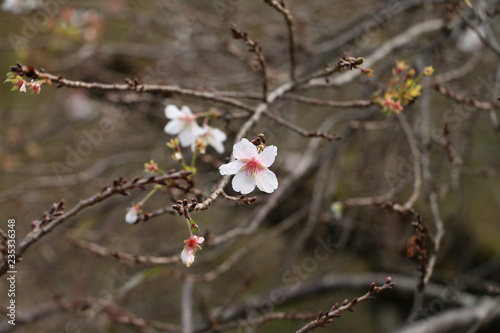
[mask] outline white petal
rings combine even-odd
[[[265,148],[263,152],[258,155],[258,159],[261,165],[267,167],[271,166],[274,162],[275,158],[277,155],[277,147],[275,146],[269,146]]]
[[[205,238],[203,237],[195,236],[193,237],[196,237],[196,241],[198,244],[202,244],[204,242]]]
[[[224,147],[223,143],[220,141],[209,140],[209,145],[210,145],[220,154],[224,153],[225,148]]]
[[[182,106],[181,109],[182,113],[184,113],[186,115],[192,115],[192,112],[188,106]]]
[[[193,121],[189,123],[188,127],[192,134],[196,137],[204,135],[206,131],[201,127],[198,124],[194,119]]]
[[[222,142],[226,140],[227,139],[227,135],[221,130],[217,128],[211,128],[210,133],[210,137],[214,140],[216,140]]]
[[[128,212],[125,217],[125,221],[130,224],[133,224],[137,222],[138,214],[137,215],[137,210],[134,208],[129,208]]]
[[[238,172],[233,179],[232,184],[234,190],[243,194],[247,194],[251,192],[255,189],[256,182],[256,178],[251,176],[247,176],[244,172]]]
[[[197,136],[192,133],[189,129],[185,129],[179,133],[178,136],[181,146],[184,147],[190,146],[193,142],[195,142]]]
[[[194,252],[191,248],[187,247],[181,252],[181,259],[186,266],[186,267],[190,267],[190,266],[194,261],[195,259]]]
[[[233,147],[233,154],[236,159],[252,159],[252,158],[257,156],[258,154],[256,146],[252,144],[249,140],[243,138],[240,142],[236,143]]]
[[[184,114],[174,105],[167,105],[165,109],[165,116],[170,119],[174,119],[184,117]]]
[[[227,164],[221,165],[219,168],[221,175],[232,175],[238,173],[245,165],[245,163],[241,161],[237,160]]]
[[[166,134],[170,134],[175,135],[182,131],[182,128],[183,130],[185,124],[183,121],[175,119],[168,122],[164,129],[164,131]]]
[[[205,137],[209,135],[209,131],[210,131],[208,126],[202,126],[204,127],[199,127],[201,128],[200,135],[201,136]]]
[[[257,187],[262,191],[267,193],[271,193],[278,188],[278,181],[276,175],[271,171],[267,169],[264,169],[259,172],[255,175],[256,183]]]
[[[204,142],[204,143],[209,145],[213,147],[218,153],[223,153],[225,149],[224,148],[223,141],[225,141],[227,137],[225,133],[218,129],[207,126],[203,126],[204,133],[200,135],[200,137]]]

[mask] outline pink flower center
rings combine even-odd
[[[195,248],[197,246],[197,242],[196,239],[192,238],[190,238],[187,242],[187,246],[191,248]]]
[[[245,174],[248,176],[254,176],[263,168],[259,162],[253,159],[246,162],[245,167]]]
[[[187,123],[185,124],[191,124],[195,119],[194,115],[184,115],[184,117],[183,117],[185,122]]]

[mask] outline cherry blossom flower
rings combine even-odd
[[[128,211],[125,217],[125,221],[130,224],[134,224],[136,223],[138,219],[138,215],[139,207],[136,206],[138,205],[134,205],[134,206],[127,208],[127,212]]]
[[[195,254],[198,249],[202,249],[200,245],[198,245],[204,243],[204,237],[200,237],[193,234],[190,238],[184,241],[185,245],[181,253],[181,258],[186,267],[190,267],[193,262],[194,262],[195,258]]]
[[[227,138],[225,133],[219,129],[206,125],[202,127],[203,132],[199,136],[192,146],[192,150],[195,151],[197,147],[203,147],[199,152],[205,153],[204,148],[208,145],[212,146],[218,153],[223,153],[225,149],[223,143]]]
[[[256,146],[246,139],[243,139],[234,145],[233,150],[233,154],[236,160],[227,164],[220,166],[219,170],[222,175],[235,175],[232,181],[232,185],[234,190],[243,194],[247,194],[253,191],[256,185],[262,192],[271,193],[278,188],[278,181],[276,175],[268,169],[273,163],[277,154],[277,146],[267,146],[260,154]]]
[[[167,124],[164,129],[165,133],[174,135],[178,135],[181,146],[185,147],[190,146],[195,142],[197,138],[204,133],[203,129],[196,123],[196,117],[192,113],[188,106],[183,106],[180,110],[174,105],[168,105],[165,109],[165,114],[168,119],[172,119]]]

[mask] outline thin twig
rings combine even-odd
[[[271,119],[288,128],[292,130],[305,137],[311,138],[314,137],[319,137],[324,138],[330,141],[336,140],[340,140],[341,136],[337,134],[333,133],[332,134],[323,132],[318,130],[309,131],[301,128],[298,126],[282,118],[275,114],[270,112],[266,112],[265,115]]]
[[[288,31],[289,42],[290,64],[290,76],[293,82],[296,78],[296,50],[295,29],[294,20],[292,15],[288,8],[288,4],[286,0],[277,1],[275,0],[263,0],[268,4],[274,8],[284,16],[287,25]]]
[[[295,332],[297,333],[304,333],[309,332],[318,327],[325,327],[328,323],[332,322],[334,318],[341,316],[343,312],[348,311],[354,311],[353,309],[356,305],[368,300],[373,300],[375,296],[393,288],[394,284],[392,281],[391,277],[387,277],[384,285],[378,287],[373,281],[370,286],[370,290],[364,295],[360,297],[352,299],[350,302],[346,299],[342,303],[340,307],[337,303],[328,311],[324,315],[321,311],[316,320],[312,321],[300,329]]]
[[[289,321],[304,320],[304,321],[311,320],[317,317],[317,314],[309,313],[297,313],[293,311],[288,312],[275,312],[267,313],[261,316],[249,318],[244,320],[239,319],[217,326],[218,331],[222,332],[242,327],[256,327],[266,323],[267,322],[275,320],[285,320]]]
[[[157,330],[172,332],[180,332],[182,331],[180,327],[176,325],[143,318],[126,310],[114,303],[110,303],[105,305],[103,310],[107,313],[111,320],[114,322],[131,326],[137,329],[142,331],[147,328],[153,328]]]
[[[434,19],[415,24],[400,34],[387,41],[379,47],[371,54],[366,56],[363,65],[369,68],[379,61],[387,59],[387,56],[396,49],[408,43],[414,43],[417,37],[424,34],[433,32],[444,27],[444,20],[440,19]],[[361,73],[358,71],[352,71],[348,72],[345,72],[333,79],[326,81],[324,79],[318,78],[311,80],[308,85],[308,89],[315,86],[341,86],[351,81]]]
[[[295,94],[286,94],[283,98],[296,101],[303,103],[321,107],[333,107],[348,108],[352,107],[363,108],[369,107],[373,105],[373,101],[369,100],[362,100],[344,101],[324,100],[303,96]]]
[[[128,195],[128,191],[137,188],[142,188],[146,185],[151,184],[166,184],[165,180],[174,180],[184,178],[191,173],[182,170],[182,171],[172,173],[159,176],[152,176],[145,178],[136,178],[129,182],[121,178],[114,181],[113,186],[107,186],[103,188],[101,192],[81,201],[67,212],[52,216],[46,221],[36,221],[33,225],[32,229],[18,244],[16,251],[16,259],[21,261],[21,257],[26,250],[43,236],[52,231],[58,226],[70,218],[76,215],[82,210],[111,197],[118,194],[124,195]],[[4,262],[0,267],[0,275],[4,275],[7,270],[7,267]],[[62,200],[59,205],[64,202]]]
[[[83,171],[74,174],[47,176],[42,176],[32,179],[0,193],[0,203],[2,203],[16,198],[23,195],[28,191],[33,191],[40,189],[69,186],[75,186],[96,178],[102,173],[108,169],[143,158],[144,160],[151,154],[139,151],[129,151],[109,156],[98,161]]]
[[[266,231],[261,237],[256,237],[245,245],[233,253],[229,258],[219,265],[218,265],[216,269],[201,275],[192,275],[198,281],[211,281],[227,271],[235,264],[240,261],[243,256],[253,251],[267,241],[274,238],[279,237],[279,235],[300,221],[306,214],[306,209],[301,209],[288,217],[271,229]]]
[[[441,242],[444,235],[444,225],[441,216],[438,204],[438,199],[437,194],[435,190],[432,186],[429,186],[428,200],[429,200],[431,210],[435,227],[435,233],[432,238],[433,244],[433,250],[429,258],[428,262],[427,271],[424,277],[423,282],[423,288],[428,283],[433,272],[437,259],[440,249]],[[430,170],[430,161],[428,156],[423,155],[423,170],[424,178],[427,184],[432,184],[432,176]]]
[[[116,91],[129,91],[149,93],[167,93],[195,97],[204,100],[208,100],[236,107],[248,111],[253,111],[252,107],[238,100],[229,97],[219,96],[215,93],[208,90],[193,90],[182,88],[176,85],[143,84],[136,81],[129,80],[124,84],[109,84],[94,82],[88,82],[69,80],[64,78],[60,75],[58,76],[35,69],[31,70],[20,64],[16,66],[12,66],[10,70],[19,75],[34,78],[44,79],[57,84],[60,87],[76,88],[93,90]]]
[[[68,239],[72,245],[80,247],[100,256],[105,257],[109,257],[131,265],[142,264],[159,265],[163,265],[175,263],[179,262],[180,258],[179,254],[168,257],[147,256],[135,254],[131,254],[124,251],[110,249],[95,243],[79,239],[72,237],[68,237]]]
[[[406,119],[406,117],[402,114],[398,114],[398,119],[405,134],[408,142],[415,162],[414,165],[414,188],[413,192],[411,196],[403,206],[404,210],[408,210],[412,209],[414,204],[420,195],[420,191],[422,184],[421,166],[420,163],[421,159],[421,155],[414,135],[412,130]]]
[[[472,23],[460,9],[459,8],[456,12],[458,15],[470,29],[472,29],[483,43],[485,45],[490,49],[499,57],[500,57],[500,47],[496,41],[491,41],[485,36],[483,34],[478,28],[477,26]]]
[[[463,96],[454,92],[450,89],[443,86],[439,84],[436,84],[432,86],[437,92],[462,104],[473,106],[478,109],[489,110],[500,109],[500,102],[493,101],[489,102],[478,101],[477,99],[471,97]]]
[[[236,28],[236,26],[231,27],[232,34],[234,39],[240,39],[244,41],[246,45],[250,47],[250,51],[255,53],[259,62],[262,76],[263,76],[263,101],[266,102],[268,94],[268,82],[267,67],[267,63],[261,48],[260,45],[250,38],[246,32],[243,32]]]

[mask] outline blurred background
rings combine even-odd
[[[320,106],[282,97],[269,111],[304,129],[339,133],[341,141],[304,137],[265,116],[245,136],[251,140],[262,132],[279,153],[272,168],[284,189],[278,196],[255,191],[256,203],[242,206],[220,197],[211,208],[193,216],[205,236],[218,235],[261,219],[253,233],[199,251],[192,267],[186,269],[180,260],[168,265],[129,264],[75,245],[70,239],[80,239],[113,250],[145,256],[171,256],[179,254],[188,235],[183,218],[168,213],[134,225],[125,224],[126,208],[141,200],[148,192],[135,189],[130,197],[117,196],[84,210],[29,247],[18,266],[16,299],[18,323],[15,327],[0,321],[0,332],[146,332],[167,331],[288,332],[297,330],[308,321],[297,319],[250,321],[274,312],[314,314],[330,309],[334,303],[366,294],[372,281],[381,284],[391,275],[397,287],[335,320],[325,330],[339,332],[389,332],[408,329],[407,319],[428,323],[449,311],[480,308],[487,300],[499,305],[500,257],[500,162],[498,108],[500,92],[498,1],[472,1],[472,9],[462,1],[287,1],[296,23],[298,77],[336,64],[341,55],[365,57],[375,76],[357,76],[344,82],[299,91],[302,96],[333,101],[370,100],[375,92],[388,86],[396,60],[403,60],[418,72],[432,64],[435,79],[458,94],[496,105],[489,110],[460,103],[424,86],[420,98],[403,110],[423,159],[416,161],[397,116],[383,114],[376,105],[367,108]],[[203,91],[231,91],[255,96],[261,93],[262,78],[255,70],[255,57],[240,40],[233,40],[230,29],[234,24],[260,44],[267,60],[270,89],[289,79],[288,30],[281,14],[264,2],[235,0],[185,1],[150,1],[4,0],[0,14],[0,66],[6,74],[17,62],[72,80],[120,84],[127,78]],[[214,102],[172,94],[119,93],[42,85],[40,95],[10,90],[8,82],[0,90],[0,228],[6,230],[8,218],[16,219],[16,234],[19,242],[52,204],[64,198],[66,211],[119,177],[146,176],[143,164],[153,159],[164,170],[179,169],[165,143],[172,138],[164,133],[166,104],[187,105],[196,113],[212,110],[221,116],[210,123],[228,134],[223,155],[208,147],[206,156],[198,161],[197,186],[206,198],[220,179],[217,166],[227,161],[236,133],[248,116],[247,112]],[[422,163],[422,188],[412,209],[421,216],[430,234],[426,245],[431,256],[436,217],[429,195],[434,194],[445,230],[434,270],[419,307],[413,307],[420,274],[417,258],[407,258],[407,243],[414,233],[415,215],[399,213],[383,207],[393,202],[403,204],[412,195],[415,163]],[[429,329],[425,332],[498,332],[500,314],[496,309],[460,328]],[[380,59],[374,55],[397,36],[419,24],[441,19],[443,27],[413,36]],[[177,191],[162,191],[146,202],[146,211],[170,207],[177,200],[194,196]],[[186,275],[216,271],[232,254],[249,249],[213,280],[190,283]],[[487,48],[458,13],[494,44]],[[7,283],[3,278],[0,284],[2,312],[7,302]],[[191,307],[192,329],[182,323],[185,306]],[[372,198],[388,193],[392,195],[368,203],[358,198]],[[88,134],[100,132],[102,139],[92,142]],[[187,292],[192,296],[188,305],[182,302]],[[242,100],[256,106],[256,99],[246,98]],[[446,123],[450,134],[442,136]],[[225,191],[235,195],[229,184]]]

